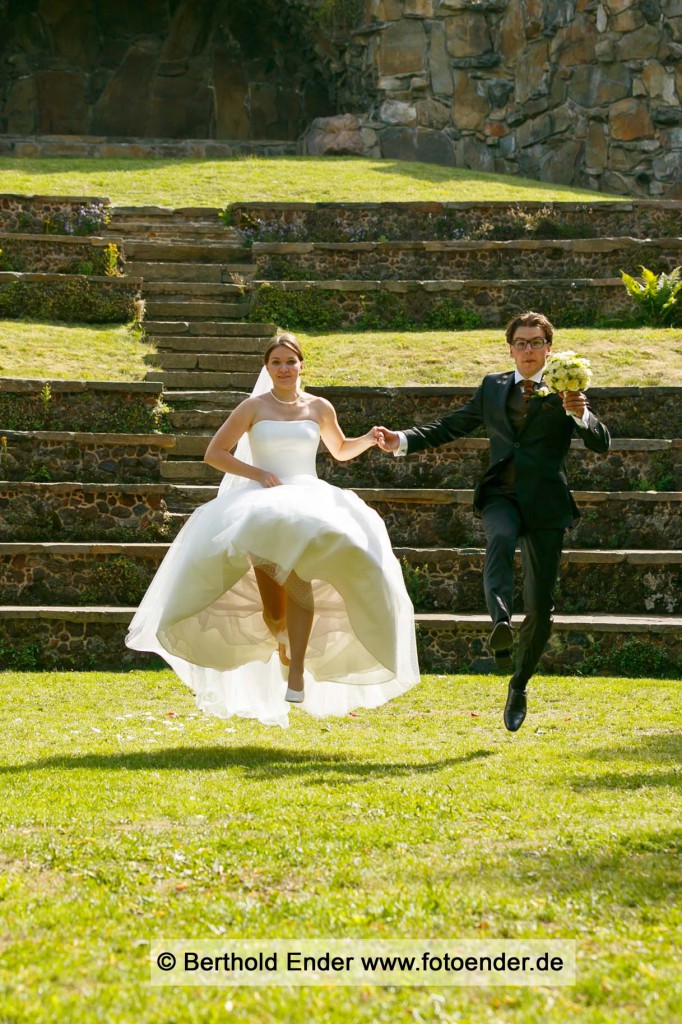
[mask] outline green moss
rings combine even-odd
[[[114,289],[92,280],[66,279],[48,282],[15,281],[0,288],[0,316],[14,319],[56,320],[73,323],[128,323],[139,318],[139,304],[133,291],[120,288]]]

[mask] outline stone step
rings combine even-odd
[[[236,388],[243,388],[250,389],[254,386],[260,369],[249,372],[197,371],[188,370],[184,371],[162,370],[149,370],[145,376],[145,380],[162,382],[165,389],[172,389],[203,388],[212,389],[224,387],[229,390]]]
[[[177,337],[170,335],[157,335],[155,342],[156,351],[170,354],[172,352],[210,352],[227,354],[242,353],[255,353],[262,354],[270,341],[270,337],[247,336],[243,337],[233,336],[212,336],[200,337],[181,335]]]
[[[84,606],[0,605],[0,651],[18,650],[13,663],[16,668],[21,648],[31,648],[31,669],[67,670],[90,667],[95,658],[98,668],[120,670],[125,667],[159,663],[148,655],[128,650],[124,645],[125,634],[136,609],[130,606],[116,607],[102,604]],[[656,616],[556,615],[553,635],[540,664],[540,673],[566,674],[641,675],[643,661],[654,675],[678,677],[682,660],[682,618]],[[416,615],[418,630],[418,650],[422,671],[490,673],[495,668],[485,646],[491,623],[486,615],[427,614]],[[537,686],[530,714],[541,718],[543,711],[541,684]],[[0,669],[8,667],[9,656],[3,653]],[[503,695],[504,685],[501,680],[499,692]]]
[[[89,604],[100,600],[125,605],[139,602],[170,545],[166,543],[104,543],[100,541],[87,543],[50,542],[0,543],[0,604],[27,605]],[[596,611],[605,614],[682,615],[682,551],[614,551],[567,549],[562,556],[555,607],[558,614],[580,614]],[[484,612],[482,574],[484,555],[483,548],[395,548],[395,553],[402,564],[408,591],[418,611],[442,611],[455,614]],[[516,608],[521,612],[523,605],[520,589],[520,557],[517,553]]]
[[[250,307],[249,302],[207,301],[192,299],[184,301],[163,300],[154,298],[146,301],[146,313],[153,321],[164,318],[202,321],[208,318],[221,318],[227,320],[235,320],[248,314]]]
[[[9,480],[105,482],[159,482],[162,461],[175,444],[175,437],[168,434],[135,434],[46,431],[20,431],[4,430],[3,435],[1,475]]]
[[[344,487],[401,487],[452,488],[473,487],[489,464],[489,441],[482,438],[463,438],[437,450],[396,459],[373,448],[359,459],[340,464],[323,451],[318,457],[318,475],[329,482]],[[567,462],[569,480],[573,488],[608,491],[682,490],[682,440],[616,439],[607,455],[598,455],[586,449],[580,440],[573,440]],[[179,438],[170,454],[173,459],[202,458],[212,433]],[[199,479],[196,468],[187,462],[188,481]],[[174,461],[173,479],[180,480],[179,462]]]
[[[436,326],[459,310],[459,315],[475,314],[481,326],[501,329],[520,309],[540,308],[559,327],[592,326],[597,315],[631,320],[635,310],[620,278],[554,279],[544,277],[511,279],[391,280],[252,280],[245,285],[252,292],[254,314],[258,316],[259,308],[272,309],[273,290],[284,293],[292,309],[290,320],[295,330],[297,308],[314,302],[328,316],[331,329],[362,328],[386,321],[388,316],[397,317],[416,328]]]
[[[225,299],[239,302],[243,297],[243,290],[240,286],[233,283],[174,280],[175,281],[143,281],[142,292],[148,303],[164,300],[176,302],[188,302],[193,303],[198,296],[203,300],[209,299],[216,302]]]
[[[171,427],[179,432],[178,436],[192,436],[195,432],[201,434],[208,430],[213,433],[219,428],[233,409],[247,397],[248,393],[231,392],[237,396],[230,405],[213,411],[198,409],[193,409],[186,411],[174,410],[170,413],[169,420]],[[175,394],[177,392],[170,392],[169,397]]]
[[[271,338],[277,330],[276,324],[270,323],[245,322],[239,321],[231,322],[211,320],[204,321],[184,320],[156,320],[149,318],[144,321],[145,333],[151,336],[168,335],[178,338],[182,336],[197,337],[209,336],[214,337],[250,337]]]
[[[315,279],[404,280],[426,280],[518,278],[618,277],[622,268],[631,270],[644,264],[657,273],[671,270],[682,263],[682,237],[639,239],[624,237],[559,240],[462,241],[430,241],[253,243],[252,253],[257,269],[255,277],[266,280],[308,278]]]
[[[475,387],[451,386],[392,387],[350,386],[306,386],[308,392],[327,398],[335,407],[342,427],[349,436],[356,436],[366,432],[373,424],[382,423],[394,429],[432,422],[463,406],[474,395]],[[682,387],[669,386],[633,387],[607,387],[593,386],[587,392],[590,405],[610,430],[612,437],[627,438],[682,438]]]
[[[164,396],[171,409],[172,416],[181,412],[217,414],[221,415],[225,409],[232,409],[249,395],[249,391],[241,389],[203,390],[186,390],[178,389]]]
[[[178,483],[219,482],[224,474],[200,460],[187,461],[178,460],[165,462],[160,471],[163,481]],[[194,439],[190,435],[183,439],[190,441]]]
[[[567,543],[575,547],[594,548],[671,549],[682,545],[682,492],[602,492],[574,491],[574,497],[582,516],[567,536]],[[416,547],[480,547],[485,543],[481,522],[473,513],[471,489],[428,489],[352,488],[356,493],[382,516],[393,545]],[[189,513],[202,503],[215,497],[218,488],[208,485],[169,485],[167,497],[169,508],[173,514],[173,529],[180,527]]]
[[[239,274],[249,278],[254,276],[256,269],[255,264],[249,262],[221,263],[198,263],[133,261],[127,260],[125,266],[126,274],[143,278],[146,289],[151,281],[184,281],[232,283],[232,274]]]
[[[137,261],[157,263],[161,262],[172,263],[215,264],[246,263],[251,262],[251,249],[236,241],[217,242],[213,241],[183,241],[125,238],[124,243],[125,258]]]
[[[259,354],[241,353],[185,352],[159,352],[144,358],[149,362],[163,370],[190,370],[249,371],[258,374],[264,362]]]

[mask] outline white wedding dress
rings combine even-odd
[[[238,715],[285,727],[288,723],[287,685],[277,652],[277,641],[267,627],[253,565],[268,564],[282,583],[291,572],[312,584],[315,613],[306,659],[304,710],[315,716],[342,715],[356,707],[373,708],[406,691],[419,681],[413,609],[381,517],[351,491],[338,488],[316,478],[315,460],[321,428],[314,420],[278,421],[263,419],[253,425],[248,435],[253,465],[277,474],[283,485],[267,489],[245,478],[227,477],[217,497],[196,510],[175,539],[132,621],[126,644],[133,649],[158,652],[193,691],[200,710],[223,718]]]

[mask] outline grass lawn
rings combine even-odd
[[[511,365],[502,330],[476,329],[459,332],[377,332],[325,334],[299,334],[306,354],[305,379],[309,385],[342,384],[386,386],[423,385],[472,385],[478,383],[485,372],[508,369]],[[93,380],[142,380],[148,367],[142,359],[152,348],[125,327],[99,326],[77,326],[0,320],[0,376]],[[618,330],[586,329],[557,330],[553,349],[573,349],[590,358],[594,371],[593,386],[655,385],[661,383],[682,386],[682,332],[678,329],[635,328]]]
[[[124,326],[100,325],[77,326],[57,323],[5,320],[0,322],[0,376],[73,380],[142,380],[148,367],[143,360],[144,355],[154,349],[148,343],[140,341],[139,336]]]
[[[0,673],[1,745],[0,896],[3,910],[0,1021],[11,1022],[241,1022],[268,1024],[294,1019],[317,1024],[455,1022],[672,1024],[682,1011],[679,881],[680,827],[678,682],[541,677],[533,688],[531,710],[523,730],[513,737],[501,726],[503,680],[487,677],[425,677],[420,688],[377,711],[320,722],[294,710],[288,732],[236,719],[224,722],[198,714],[190,694],[168,671],[128,673]],[[577,984],[567,988],[152,988],[148,983],[148,943],[161,938],[246,938],[574,939],[577,944]]]
[[[445,201],[534,200],[553,201],[617,201],[623,198],[514,176],[497,175],[429,164],[355,158],[288,157],[276,158],[245,157],[220,160],[174,159],[79,159],[57,158],[24,159],[0,157],[0,192],[51,195],[106,196],[116,205],[207,206],[222,207],[230,203],[250,201],[357,202],[437,200]]]

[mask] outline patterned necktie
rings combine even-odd
[[[522,396],[522,409],[524,419],[527,414],[530,400],[535,390],[535,381],[528,379],[524,379],[522,382],[523,391]]]

